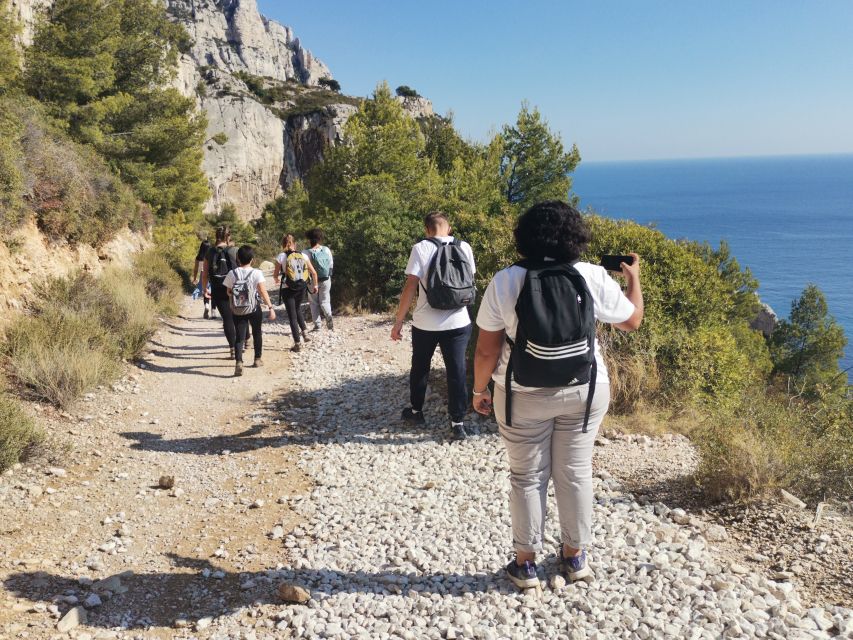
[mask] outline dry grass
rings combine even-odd
[[[80,313],[69,311],[43,316],[27,316],[19,319],[11,325],[7,333],[6,352],[8,356],[10,370],[17,381],[26,386],[35,397],[61,407],[68,407],[86,391],[115,377],[119,370],[119,354],[115,342],[99,323]]]
[[[0,391],[0,472],[20,461],[25,459],[43,440],[44,436],[27,413],[23,410],[17,401]]]
[[[143,282],[146,292],[157,304],[160,311],[168,315],[175,315],[178,311],[180,298],[182,294],[182,285],[180,277],[160,253],[153,250],[149,250],[136,257],[133,269],[135,275]]]
[[[177,307],[176,294],[180,294],[180,284],[176,274],[164,263],[147,258],[142,269],[143,273],[117,268],[108,268],[100,279],[81,272],[66,279],[52,279],[38,289],[30,306],[30,315],[22,316],[10,325],[4,350],[7,357],[9,371],[19,383],[30,390],[33,396],[61,407],[67,407],[93,387],[110,381],[120,372],[120,359],[132,359],[139,356],[156,329],[158,314]],[[158,302],[149,292],[159,296]]]

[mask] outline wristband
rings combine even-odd
[[[473,390],[472,391],[473,396],[478,397],[484,395],[487,391],[488,393],[488,387],[487,387],[482,391],[478,392]]]

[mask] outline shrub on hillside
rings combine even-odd
[[[119,351],[116,342],[99,323],[95,322],[86,314],[70,311],[46,315],[22,316],[9,326],[5,350],[8,357],[10,371],[18,381],[29,389],[35,397],[61,407],[68,407],[84,393],[98,385],[109,382],[119,372]]]
[[[751,387],[742,391],[733,405],[709,407],[709,413],[703,424],[691,432],[691,438],[698,448],[701,457],[697,478],[710,497],[720,499],[738,499],[760,495],[779,488],[791,489],[801,496],[821,498],[827,493],[849,497],[853,489],[853,403],[834,394],[823,395],[818,402],[803,403],[760,387]]]
[[[0,472],[1,472],[22,460],[39,444],[43,441],[44,436],[27,413],[23,410],[19,403],[4,392],[0,390]]]
[[[584,258],[596,264],[602,254],[618,254],[636,251],[642,258],[642,280],[645,302],[645,319],[639,331],[627,335],[614,329],[605,329],[608,365],[615,378],[625,381],[641,372],[646,379],[657,381],[651,389],[636,385],[619,385],[614,389],[613,408],[620,412],[630,411],[638,402],[656,392],[656,400],[671,404],[711,400],[717,403],[726,403],[745,386],[759,382],[770,372],[769,353],[760,335],[746,327],[746,320],[729,317],[737,293],[729,282],[689,246],[670,240],[657,230],[628,221],[616,221],[590,215],[587,219],[592,231],[592,242]]]
[[[37,289],[30,305],[30,314],[17,318],[8,328],[5,349],[11,374],[37,398],[65,407],[94,386],[108,382],[118,373],[120,360],[137,358],[155,331],[158,313],[176,309],[176,298],[180,291],[180,284],[174,271],[158,256],[143,256],[138,259],[136,271],[111,267],[99,278],[80,272],[70,277],[50,280]]]
[[[133,272],[142,282],[149,297],[156,302],[161,312],[170,315],[175,315],[178,310],[179,303],[183,290],[180,277],[165,258],[154,249],[150,249],[135,257],[133,268]]]
[[[0,96],[0,223],[5,228],[14,228],[24,219],[25,211],[23,204],[23,178],[21,165],[22,161],[20,143],[20,138],[22,131],[21,123],[11,112],[9,98]]]
[[[127,226],[134,230],[146,229],[150,224],[149,213],[135,198],[131,190],[112,174],[107,166],[91,149],[73,142],[50,124],[35,101],[23,98],[15,102],[13,113],[23,124],[20,148],[24,192],[30,194],[29,203],[40,229],[51,238],[91,244],[97,246],[111,239],[118,230]]]

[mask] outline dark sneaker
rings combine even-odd
[[[401,418],[405,421],[412,424],[425,424],[425,419],[422,411],[416,412],[411,408],[407,408],[403,410]]]
[[[320,324],[317,324],[313,326],[312,333],[315,333],[320,331],[322,327],[321,326]]]
[[[451,423],[451,431],[453,439],[458,440],[462,440],[468,438],[469,434],[466,430],[463,423]]]
[[[328,317],[326,320],[326,325],[328,330],[334,330],[334,326],[332,317]]]
[[[310,342],[310,339],[306,332],[303,331],[302,333],[302,337],[304,342]]]
[[[241,362],[237,362],[235,366],[234,376],[239,377],[243,375],[243,363]]]
[[[302,348],[301,344],[300,342],[296,342],[291,348],[292,353],[293,352],[300,352]]]
[[[252,366],[255,368],[263,367],[263,363],[261,358],[255,358]]]
[[[535,588],[540,586],[540,582],[537,575],[536,564],[527,560],[523,565],[518,565],[514,558],[506,567],[506,573],[510,580],[520,589],[526,589]]]
[[[583,579],[591,575],[591,570],[588,564],[586,551],[582,550],[580,555],[567,558],[563,556],[563,548],[561,544],[558,554],[560,569],[565,575],[568,580],[575,581]]]

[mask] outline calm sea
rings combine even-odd
[[[853,337],[853,155],[593,163],[581,163],[574,175],[574,191],[581,198],[581,204],[609,217],[626,218],[655,226],[671,238],[685,238],[716,243],[725,239],[742,266],[748,266],[760,282],[759,295],[781,318],[789,315],[791,303],[810,282],[818,285],[827,297],[830,312],[845,329],[849,342]],[[853,346],[848,346],[843,367],[853,366]]]

